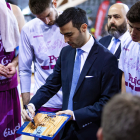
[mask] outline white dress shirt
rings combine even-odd
[[[80,73],[82,70],[84,65],[87,58],[92,47],[94,43],[94,40],[92,36],[90,34],[90,38],[86,44],[80,48],[80,49],[84,51],[81,55],[81,60]],[[77,55],[77,50],[76,52],[76,54],[75,59]]]
[[[119,47],[119,46],[121,42],[121,51],[122,49],[122,43],[127,39],[125,38],[129,36],[129,32],[127,30],[123,35],[118,38],[120,41],[118,42],[117,43],[114,53],[114,55]],[[114,42],[113,39],[116,37],[112,37],[110,44],[108,47],[108,50],[110,50]]]

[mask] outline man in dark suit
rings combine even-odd
[[[109,35],[100,39],[99,42],[103,45],[109,50],[111,51],[111,53],[115,55],[117,59],[118,60],[119,60],[122,46],[121,46],[127,37],[129,33],[128,34],[127,27],[127,20],[126,15],[129,9],[128,6],[122,3],[117,3],[113,5],[112,5],[109,10],[108,13],[108,21],[107,26]],[[121,90],[121,84],[122,72],[121,70],[117,71],[119,72],[119,86]]]
[[[117,61],[114,55],[113,55],[104,47],[93,38],[89,33],[87,29],[87,21],[86,12],[79,8],[69,8],[62,13],[56,21],[56,24],[60,27],[60,31],[64,36],[65,41],[70,45],[63,48],[58,59],[53,72],[48,78],[45,85],[44,85],[38,90],[36,95],[32,98],[28,107],[31,113],[34,115],[34,111],[40,108],[40,106],[50,99],[54,95],[56,94],[58,90],[62,87],[63,97],[63,102],[62,111],[55,113],[58,115],[63,114],[67,114],[71,115],[69,122],[65,126],[61,132],[60,140],[96,140],[96,132],[100,126],[102,109],[104,105],[113,95],[117,93],[119,89],[118,84]],[[31,120],[28,116],[25,110],[23,109],[22,114],[24,121]]]

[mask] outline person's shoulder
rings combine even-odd
[[[17,5],[11,4],[10,4],[14,13],[17,14],[18,14],[22,11],[20,9]]]
[[[103,44],[95,39],[94,40],[94,44],[97,45],[99,50],[101,51],[105,51],[104,50],[108,52],[109,52],[107,48],[103,45],[101,45]],[[100,50],[100,49],[101,49],[102,50]]]
[[[11,4],[11,6],[13,13],[16,18],[16,19],[18,23],[20,33],[21,32],[23,25],[24,27],[25,21],[25,20],[20,8],[18,6]]]
[[[124,51],[129,50],[130,51],[134,49],[137,50],[139,47],[140,46],[138,42],[134,42],[131,37],[131,36],[127,38],[122,44],[123,47],[122,50],[126,50]]]
[[[61,55],[65,56],[69,54],[72,50],[74,50],[74,48],[73,48],[69,45],[68,45],[64,47],[63,47],[61,51]]]
[[[96,40],[95,41],[93,47],[96,47],[97,51],[96,50],[97,54],[97,59],[99,63],[100,61],[100,65],[103,67],[108,65],[109,67],[109,65],[112,66],[110,65],[117,67],[117,57],[116,59],[115,55],[112,54],[109,50]]]
[[[100,56],[100,58],[106,58],[106,59],[111,57],[115,57],[109,50],[98,41],[95,40],[95,45],[99,46],[96,48],[98,48],[98,52]]]
[[[27,22],[25,26],[29,26],[29,29],[30,27],[34,27],[35,25],[38,25],[40,21],[38,18],[35,18]],[[30,25],[30,26],[29,25]]]
[[[100,42],[105,41],[109,39],[111,40],[112,36],[110,35],[108,35],[103,37],[98,41]]]
[[[69,45],[68,45],[64,47],[63,46],[63,51],[67,51],[70,52],[68,51],[75,49],[73,48]]]
[[[29,30],[27,31],[32,30],[36,29],[37,26],[38,28],[40,20],[37,18],[35,18],[31,20],[26,23],[23,28],[24,31]]]

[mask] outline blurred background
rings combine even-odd
[[[89,31],[94,35],[96,39],[100,39],[103,36],[107,35],[106,27],[107,19],[107,12],[110,6],[115,3],[119,3],[119,2],[127,4],[129,7],[130,8],[133,4],[137,2],[137,0],[57,0],[57,2],[58,10],[62,11],[69,7],[75,7],[73,6],[79,7],[83,9],[87,12],[87,16],[89,21]],[[22,11],[22,12],[25,17],[26,22],[30,21],[32,19],[36,17],[30,12],[28,5],[28,0],[5,0],[8,2],[19,6]]]

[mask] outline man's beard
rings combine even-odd
[[[108,33],[116,38],[118,38],[123,34],[125,33],[127,29],[127,25],[126,22],[122,23],[121,25],[117,26],[113,24],[112,23],[109,27],[107,24],[108,29]],[[115,27],[115,29],[111,29],[111,27]]]

